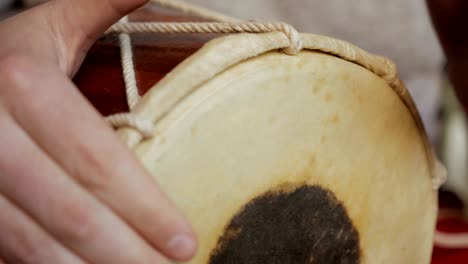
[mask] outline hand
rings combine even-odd
[[[147,2],[143,0],[53,0],[0,23],[0,225],[2,229],[0,237],[0,258],[9,263],[167,263],[166,257],[176,260],[189,260],[197,249],[193,232],[180,213],[161,191],[153,180],[96,111],[84,98],[70,80],[79,67],[89,47],[103,31],[122,16]]]
[[[448,70],[449,76],[454,86],[461,101],[468,112],[468,32],[466,29],[468,26],[468,1],[464,0],[426,0],[432,20],[448,62]]]

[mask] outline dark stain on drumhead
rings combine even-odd
[[[307,263],[326,264],[356,264],[360,262],[360,254],[359,235],[348,216],[345,208],[336,198],[333,193],[319,186],[303,186],[296,188],[290,188],[286,190],[269,192],[251,201],[232,220],[219,240],[217,247],[213,250],[209,264],[303,264]]]

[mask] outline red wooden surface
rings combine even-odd
[[[453,193],[447,192],[440,192],[439,200],[440,216],[437,225],[437,229],[441,231],[455,233],[468,233],[468,221],[464,219],[462,210],[464,206],[460,200]],[[464,249],[447,249],[436,247],[434,247],[432,259],[432,264],[464,264],[468,263],[468,248]]]
[[[122,73],[120,47],[118,34],[112,34],[101,38],[94,44],[88,53],[80,69],[75,76],[73,80],[80,90],[97,109],[105,116],[120,112],[128,112]],[[145,33],[143,34],[131,34],[137,85],[142,95],[181,62],[202,47],[206,43],[220,34],[157,34]],[[130,21],[164,21],[171,22],[200,20],[187,15],[182,15],[171,10],[157,7],[150,7],[138,10],[130,16]]]

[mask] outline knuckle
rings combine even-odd
[[[10,262],[7,263],[43,263],[47,254],[52,251],[54,246],[53,242],[49,237],[38,232],[30,228],[32,226],[24,225],[23,220],[18,220],[22,225],[17,224],[12,226],[8,221],[15,220],[12,218],[8,220],[2,219],[0,225],[10,227],[5,229],[2,234],[4,237],[0,239],[0,255],[4,257]],[[15,215],[14,210],[16,210],[6,199],[0,195],[0,212],[7,215],[11,213]]]
[[[24,105],[34,101],[40,91],[37,86],[37,83],[33,83],[33,81],[38,81],[38,78],[33,78],[36,70],[35,64],[28,58],[22,55],[10,55],[6,57],[0,58],[0,99],[4,99],[3,103],[9,106],[15,105],[15,101],[22,101],[23,106]],[[11,98],[15,98],[15,100],[11,100]]]
[[[96,234],[97,230],[97,220],[96,215],[93,211],[92,206],[76,202],[74,203],[70,203],[61,210],[57,212],[51,226],[56,234],[61,240],[69,242],[81,242],[92,241]]]
[[[25,246],[22,256],[22,259],[23,257],[25,263],[44,263],[44,259],[48,258],[45,255],[49,252],[53,250],[53,245],[52,241],[44,236],[45,237],[33,239],[35,240],[33,241],[29,241],[29,243],[22,244]]]
[[[11,86],[25,86],[24,83],[27,78],[29,70],[30,71],[32,64],[25,56],[19,55],[9,55],[0,59],[0,79],[4,83],[6,87]]]
[[[80,183],[84,186],[91,191],[97,191],[105,189],[108,185],[111,180],[112,182],[111,176],[106,166],[106,161],[101,158],[98,153],[86,144],[77,144],[78,162],[75,161],[77,173],[74,175],[78,175]]]

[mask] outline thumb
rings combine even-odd
[[[44,12],[46,16],[50,16],[51,23],[55,28],[55,32],[58,38],[63,40],[65,45],[66,51],[70,56],[69,62],[73,68],[77,68],[77,64],[80,64],[84,54],[99,36],[110,26],[116,22],[121,18],[132,11],[148,2],[148,0],[53,0],[49,9],[45,8]]]
[[[4,53],[9,54],[16,53],[25,54],[42,62],[52,63],[71,76],[78,68],[89,48],[99,36],[111,25],[130,12],[148,2],[150,0],[52,0],[5,21],[0,24],[0,39],[6,39],[0,50],[0,56]]]
[[[92,42],[104,31],[111,25],[130,12],[148,2],[148,0],[52,0],[52,7],[57,14],[52,17],[57,24],[63,25],[63,29],[60,33],[64,39],[71,39],[78,38],[75,40],[82,43],[80,44],[90,44],[86,42]]]

